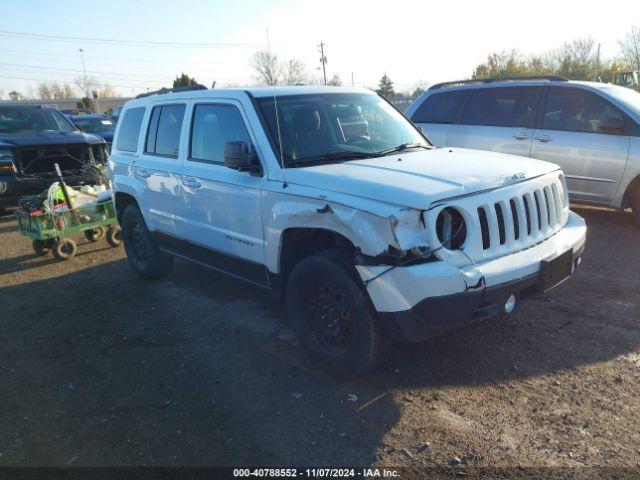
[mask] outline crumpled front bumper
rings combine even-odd
[[[542,262],[551,260],[571,250],[573,254],[574,266],[578,265],[586,240],[586,225],[583,219],[571,211],[566,225],[554,235],[533,247],[489,261],[459,268],[442,261],[435,261],[412,266],[395,268],[369,283],[367,289],[381,320],[393,337],[400,341],[418,342],[442,332],[460,327],[473,321],[499,316],[504,313],[503,306],[511,294],[515,295],[518,303],[541,291],[542,283],[540,272]],[[386,270],[388,266],[355,266],[364,282]]]

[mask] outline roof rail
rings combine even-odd
[[[144,93],[138,95],[134,98],[141,98],[153,95],[157,95],[187,91],[196,90],[205,90],[208,88],[201,84],[195,84],[193,85],[187,85],[170,88],[162,88],[158,90]]]
[[[570,81],[566,78],[561,76],[507,76],[503,77],[499,77],[475,79],[471,79],[454,81],[444,82],[432,85],[428,90],[433,90],[450,87],[460,86],[470,84],[485,84],[497,82],[524,81],[542,80],[563,82]]]

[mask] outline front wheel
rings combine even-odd
[[[122,236],[124,243],[126,253],[130,264],[139,277],[143,279],[159,279],[171,270],[173,263],[173,258],[162,254],[146,225],[141,212],[137,206],[129,204],[123,212],[121,225],[122,229]]]
[[[75,242],[68,238],[63,237],[56,241],[53,247],[53,253],[56,258],[60,260],[68,260],[72,259],[75,255],[77,251],[77,247]]]
[[[635,192],[631,200],[630,205],[632,210],[632,214],[636,223],[636,225],[640,226],[640,187],[638,187]]]
[[[328,250],[305,258],[295,265],[288,280],[287,293],[287,306],[291,326],[312,357],[331,372],[340,376],[349,377],[360,375],[372,369],[382,357],[384,343],[384,333],[379,324],[375,310],[357,273],[347,253],[340,250]]]

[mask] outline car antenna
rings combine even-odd
[[[288,187],[286,179],[283,151],[282,138],[279,117],[277,101],[276,89],[277,77],[272,80],[272,92],[274,104],[274,109],[276,120],[276,125],[278,140],[280,160],[280,165],[282,170],[283,184],[283,189]],[[269,31],[267,28],[266,32],[267,46],[267,50],[271,58],[271,52],[269,35]]]

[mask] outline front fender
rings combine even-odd
[[[318,198],[309,198],[275,193],[271,192],[264,200],[265,250],[265,264],[270,271],[279,273],[279,264],[280,248],[283,232],[290,228],[314,228],[332,231],[345,237],[363,253],[373,257],[385,254],[392,247],[398,250],[408,250],[414,247],[427,245],[427,239],[420,211],[414,209],[398,208],[391,210],[387,208],[384,214],[377,214]]]

